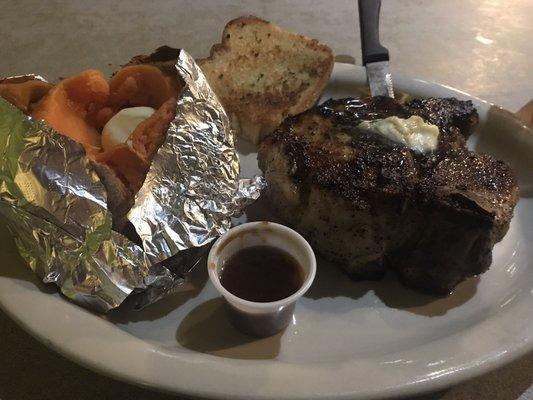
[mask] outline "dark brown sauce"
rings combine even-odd
[[[229,258],[223,266],[220,278],[221,283],[229,292],[242,299],[255,302],[270,302],[283,299],[295,293],[303,284],[304,273],[299,263],[288,253],[273,246],[252,246],[239,251]]]

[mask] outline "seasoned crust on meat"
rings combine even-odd
[[[332,100],[288,120],[262,144],[259,153],[259,164],[268,182],[267,195],[281,217],[310,240],[316,250],[341,266],[354,278],[365,279],[380,278],[388,268],[394,268],[408,285],[439,293],[448,293],[464,278],[484,271],[490,266],[492,246],[506,233],[518,196],[518,189],[514,175],[506,164],[489,156],[466,150],[465,140],[477,122],[478,116],[471,103],[450,99],[424,99],[401,105],[392,99],[377,97],[363,101],[352,99]],[[441,132],[436,152],[422,155],[380,136],[356,129],[360,121],[385,118],[394,115],[405,118],[418,114],[426,120],[439,126]]]

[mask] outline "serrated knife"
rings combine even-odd
[[[389,51],[379,43],[379,16],[381,4],[381,0],[358,0],[358,4],[360,29],[362,56],[362,60],[367,72],[367,79],[372,96],[385,96],[394,98],[394,94],[392,82],[392,78],[389,67]]]

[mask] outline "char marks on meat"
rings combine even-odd
[[[346,270],[355,279],[380,279],[388,269],[395,269],[404,283],[412,287],[440,294],[448,294],[464,278],[484,272],[490,265],[493,246],[507,231],[518,197],[518,187],[512,171],[504,162],[468,150],[464,144],[478,121],[478,115],[471,102],[448,98],[417,99],[403,105],[390,98],[376,97],[364,100],[352,99],[330,100],[288,120],[261,144],[258,160],[268,183],[266,194],[282,219],[305,236],[317,251]],[[361,121],[380,119],[392,116],[406,118],[417,115],[440,128],[437,151],[427,154],[420,154],[374,133],[356,128]]]

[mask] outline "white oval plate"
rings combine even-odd
[[[22,326],[47,345],[68,357],[99,372],[133,383],[168,391],[207,397],[241,399],[259,398],[264,399],[364,399],[420,393],[440,389],[488,371],[533,349],[533,183],[533,132],[524,126],[510,113],[454,89],[415,79],[395,77],[396,89],[419,96],[453,96],[474,101],[481,118],[480,126],[470,145],[508,161],[516,170],[523,193],[507,236],[495,247],[492,267],[487,273],[462,283],[452,296],[437,299],[405,289],[391,276],[381,282],[352,282],[333,266],[320,262],[315,284],[298,304],[293,324],[281,335],[255,341],[236,332],[225,319],[221,301],[208,281],[205,266],[195,270],[192,287],[140,312],[124,310],[102,318],[70,303],[49,288],[39,283],[23,263],[5,229],[0,230],[2,262],[0,281],[0,306]],[[366,81],[363,68],[337,63],[325,97],[353,96]],[[243,176],[257,172],[255,152],[241,145]],[[262,218],[268,211],[260,200],[248,210],[248,219]]]

